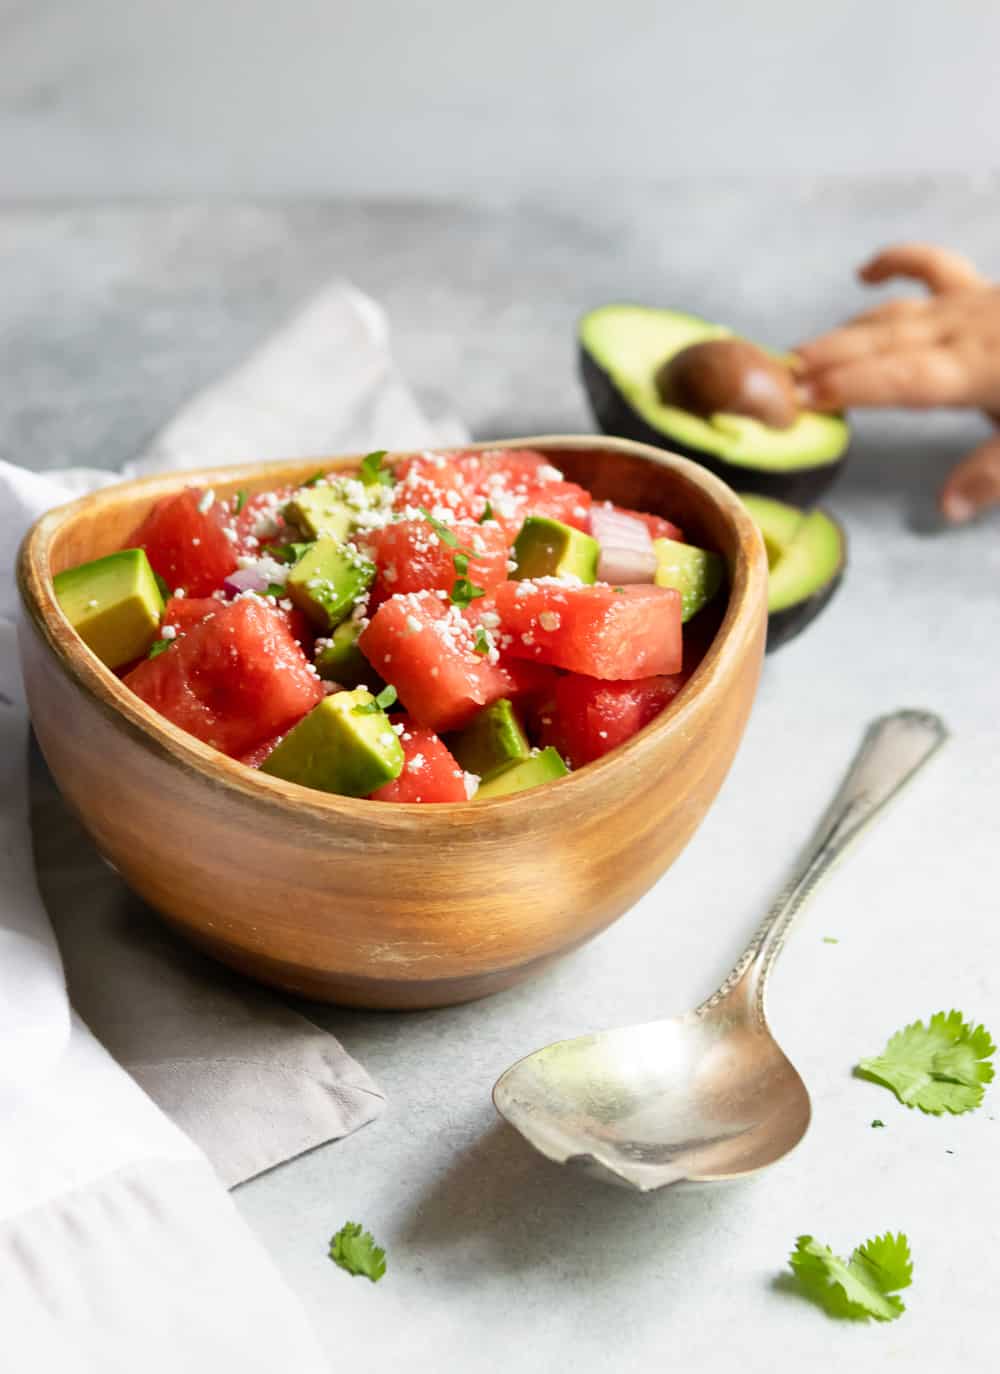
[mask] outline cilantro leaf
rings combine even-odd
[[[485,595],[484,589],[472,583],[465,577],[461,577],[455,581],[450,594],[450,599],[452,603],[461,607],[466,607],[474,600]]]
[[[854,1250],[849,1260],[840,1259],[827,1247],[808,1235],[799,1235],[789,1263],[803,1293],[833,1317],[866,1320],[869,1316],[881,1321],[895,1320],[905,1311],[905,1306],[896,1295],[897,1291],[909,1286],[912,1279],[912,1264],[907,1238],[902,1232],[895,1236],[887,1232],[884,1236],[872,1238]]]
[[[378,708],[384,711],[391,707],[397,700],[397,693],[395,687],[389,684],[375,696],[375,701]]]
[[[461,548],[458,538],[448,527],[438,520],[423,506],[418,506],[417,508],[421,516],[432,528],[439,538],[446,546],[457,549]]]
[[[477,654],[484,655],[488,654],[491,646],[489,638],[485,630],[482,626],[478,626],[476,632],[473,649]]]
[[[280,545],[271,544],[264,546],[261,552],[282,563],[296,563],[310,547],[312,543],[307,542],[292,542]]]
[[[234,502],[234,513],[239,514],[243,509],[246,503],[248,494],[246,489],[239,489],[235,495]]]
[[[494,519],[493,509],[490,501],[487,499],[482,513],[478,519],[477,523],[482,524]]]
[[[174,642],[173,638],[161,638],[152,643],[147,653],[147,659],[152,659],[157,657],[171,647]]]
[[[354,1276],[365,1276],[375,1283],[386,1273],[385,1250],[376,1245],[370,1232],[364,1231],[359,1223],[347,1222],[330,1240],[329,1257],[340,1267]]]
[[[278,599],[285,597],[286,593],[286,586],[276,583],[271,583],[266,586],[265,595],[271,597]]]
[[[453,560],[455,570],[460,576],[464,576],[468,573],[469,565],[469,557],[464,553],[455,553]]]
[[[875,1118],[870,1123],[871,1128],[885,1128],[885,1123],[881,1119]]]
[[[317,470],[307,479],[300,484],[303,487],[311,487],[315,485],[326,478],[326,473],[322,470]]]
[[[172,595],[171,589],[165,579],[159,574],[154,572],[154,579],[161,596],[164,601],[171,599]]]
[[[888,1087],[904,1105],[937,1115],[947,1112],[959,1114],[975,1109],[982,1101],[985,1087],[995,1076],[990,1060],[996,1048],[984,1026],[965,1022],[961,1012],[935,1013],[927,1026],[918,1020],[892,1036],[881,1056],[862,1059],[855,1069],[856,1075]]]
[[[381,485],[390,486],[395,484],[391,470],[383,466],[383,460],[386,456],[387,450],[372,451],[361,461],[359,473],[361,482],[366,486]]]

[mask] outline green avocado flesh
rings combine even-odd
[[[724,562],[718,554],[690,545],[663,538],[652,541],[657,563],[654,579],[656,586],[676,589],[682,597],[682,623],[687,621],[714,597],[722,583],[724,575]]]
[[[308,539],[329,539],[341,541],[346,539],[353,528],[354,514],[334,486],[324,484],[311,488],[301,488],[284,508],[284,514]]]
[[[321,539],[311,545],[293,567],[287,578],[286,589],[288,597],[321,630],[331,630],[352,612],[356,599],[362,596],[374,579],[375,566],[351,547],[331,539]]]
[[[526,790],[567,775],[569,771],[558,752],[553,747],[548,747],[522,760],[507,765],[481,784],[475,795],[476,801],[489,799]]]
[[[763,537],[768,558],[769,567],[773,569],[787,552],[803,524],[806,513],[800,508],[770,498],[743,493],[740,498],[749,509]]]
[[[356,644],[362,629],[360,622],[348,620],[338,625],[327,643],[318,644],[314,662],[320,677],[349,688],[365,686],[378,691],[385,685]]]
[[[548,576],[576,576],[585,584],[595,583],[601,546],[590,535],[556,520],[546,517],[530,516],[525,519],[513,546],[513,557],[517,564],[516,579],[527,579]]]
[[[806,513],[770,499],[744,494],[741,498],[763,534],[766,545],[777,545],[787,533],[795,516],[798,522],[793,534],[771,566],[768,590],[768,613],[779,612],[810,598],[827,586],[843,570],[844,544],[841,530],[833,519],[820,509]]]
[[[285,736],[261,765],[261,771],[273,776],[332,793],[357,797],[366,796],[399,775],[404,765],[403,749],[387,717],[378,707],[372,694],[364,689],[328,695]]]
[[[477,713],[463,729],[448,738],[448,747],[461,767],[486,781],[500,770],[514,762],[529,758],[531,751],[529,742],[509,700],[501,699]]]
[[[145,655],[158,633],[164,602],[144,549],[127,549],[56,574],[53,580],[54,591],[63,613],[89,648],[110,668],[116,668]]]
[[[663,309],[624,304],[603,306],[585,315],[579,326],[580,343],[606,373],[635,412],[649,425],[666,438],[737,465],[772,471],[787,471],[822,466],[839,458],[847,447],[849,432],[846,422],[839,416],[804,411],[788,429],[771,428],[747,416],[722,414],[705,419],[661,402],[653,382],[658,368],[673,355],[697,342],[733,337],[733,331],[694,316]]]

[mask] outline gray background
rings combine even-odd
[[[827,5],[778,0],[415,0],[0,0],[0,195],[33,196],[404,193],[423,195],[485,195],[601,182],[606,195],[620,182],[677,175],[975,171],[995,165],[1000,127],[1000,8],[986,0],[843,0]]]

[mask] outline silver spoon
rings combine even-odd
[[[774,1039],[764,1017],[767,979],[800,908],[839,856],[948,737],[943,721],[929,711],[903,710],[873,721],[847,774],[798,867],[726,980],[698,1009],[675,1018],[568,1039],[535,1052],[509,1068],[496,1083],[492,1096],[498,1112],[549,1160],[577,1165],[603,1179],[648,1191],[682,1180],[704,1182],[737,1178],[773,1164],[798,1144],[807,1129],[812,1108],[803,1080]]]

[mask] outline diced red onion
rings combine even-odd
[[[223,583],[224,589],[233,596],[247,591],[264,592],[269,584],[269,580],[264,570],[258,563],[247,567],[238,569],[226,577]]]
[[[590,518],[591,533],[601,546],[598,573],[599,580],[613,584],[647,583],[653,581],[656,569],[656,558],[649,529],[643,521],[605,505],[592,506]]]
[[[657,565],[656,556],[651,544],[647,551],[622,547],[610,548],[602,546],[597,573],[598,580],[615,585],[620,584],[653,583]]]
[[[642,551],[651,551],[652,541],[648,527],[642,520],[606,505],[596,505],[591,508],[590,517],[591,534],[604,548],[630,548]]]

